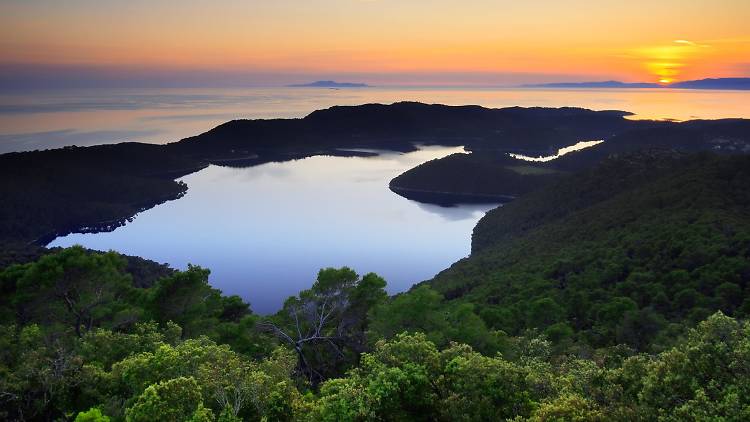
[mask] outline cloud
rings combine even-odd
[[[710,45],[697,43],[687,40],[682,39],[678,39],[673,41],[674,43],[683,45],[688,46],[692,46],[705,48],[710,47]]]

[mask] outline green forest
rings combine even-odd
[[[137,421],[451,421],[455,420],[608,421],[741,421],[750,419],[750,270],[750,157],[651,151],[610,157],[592,170],[563,177],[487,214],[474,229],[471,256],[404,293],[388,297],[385,280],[374,273],[360,275],[348,268],[326,268],[311,277],[310,288],[290,297],[275,315],[258,316],[238,296],[225,296],[208,284],[209,270],[194,266],[179,272],[110,252],[97,252],[78,247],[50,250],[0,269],[0,418],[12,420]]]

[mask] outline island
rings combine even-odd
[[[521,85],[525,88],[551,88],[555,89],[600,88],[652,88],[695,89],[718,90],[750,90],[750,78],[707,78],[705,79],[683,81],[679,82],[658,84],[641,82],[631,83],[616,81],[580,82],[562,82]]]
[[[302,87],[325,88],[365,88],[370,86],[368,84],[362,83],[338,82],[330,80],[322,80],[309,83],[299,84],[292,84],[287,87]]]
[[[569,88],[573,89],[578,88],[660,88],[661,85],[654,83],[631,83],[611,80],[609,81],[573,82],[561,82],[537,84],[526,84],[521,86],[525,88]]]

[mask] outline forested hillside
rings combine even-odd
[[[489,198],[505,198],[518,196],[539,188],[563,175],[591,169],[608,157],[655,149],[680,151],[686,153],[705,151],[723,154],[750,154],[750,121],[742,119],[723,119],[719,120],[698,120],[682,122],[643,122],[627,131],[606,133],[597,138],[579,138],[569,146],[579,141],[594,140],[604,140],[594,146],[565,154],[558,158],[547,161],[533,161],[511,157],[507,152],[515,152],[502,147],[502,143],[482,142],[466,143],[469,154],[456,154],[427,162],[408,170],[392,180],[390,186],[393,191],[408,198],[438,203],[454,203],[458,200],[465,201],[485,201]],[[531,152],[524,154],[534,157],[541,155],[553,156],[559,150],[551,149],[547,153]]]
[[[667,151],[650,151],[609,159],[592,171],[571,176],[487,214],[474,229],[471,257],[457,263],[427,284],[453,302],[471,303],[488,326],[515,335],[533,328],[574,349],[625,344],[638,350],[660,350],[688,327],[718,310],[744,318],[749,312],[750,250],[750,156],[723,157],[709,154],[686,156]]]
[[[451,205],[451,204],[477,202],[482,203],[507,202],[538,188],[560,176],[561,172],[553,168],[513,158],[504,153],[488,154],[468,153],[470,154],[457,153],[443,158],[431,160],[411,169],[391,180],[389,187],[392,191],[404,197],[422,202],[426,202]]]
[[[208,285],[208,271],[197,267],[172,272],[111,253],[91,252],[78,247],[54,251],[0,269],[0,418],[12,420],[142,421],[355,420],[586,420],[747,420],[750,416],[750,328],[745,321],[749,312],[750,252],[750,156],[680,155],[654,151],[611,158],[589,172],[568,176],[487,215],[475,229],[472,256],[406,293],[388,298],[385,280],[373,273],[361,276],[347,268],[321,270],[311,287],[288,299],[277,315],[257,316],[237,297],[226,297]]]

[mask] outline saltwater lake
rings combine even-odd
[[[403,154],[384,152],[376,157],[316,157],[239,169],[213,166],[182,178],[190,187],[186,196],[141,213],[132,222],[109,233],[73,234],[56,239],[49,246],[70,246],[76,244],[99,250],[115,250],[184,268],[190,263],[212,269],[211,284],[227,293],[241,295],[256,312],[265,313],[278,309],[286,297],[311,286],[320,267],[350,266],[359,273],[376,272],[388,280],[388,290],[392,293],[406,290],[414,283],[430,278],[453,262],[469,254],[472,228],[483,214],[496,205],[469,205],[447,208],[409,201],[388,190],[389,180],[419,163],[463,150],[461,148],[427,147],[416,152]]]
[[[211,284],[229,294],[237,294],[249,301],[256,312],[267,313],[278,309],[285,298],[311,286],[320,267],[350,266],[360,273],[375,272],[387,279],[390,293],[404,291],[415,283],[429,278],[469,253],[472,228],[485,212],[497,205],[468,205],[446,208],[409,201],[390,192],[387,182],[402,172],[425,161],[463,150],[451,147],[427,147],[412,153],[381,152],[377,157],[317,157],[240,169],[213,166],[180,179],[190,186],[187,195],[139,214],[132,222],[109,233],[74,234],[56,239],[49,246],[83,245],[92,249],[113,250],[185,268],[189,262],[212,269]],[[677,119],[735,117],[750,117],[750,105],[746,92],[667,90],[596,90],[375,88],[346,90],[282,88],[266,89],[200,89],[51,91],[30,93],[0,94],[0,152],[128,141],[164,143],[200,133],[233,118],[301,117],[314,110],[339,104],[386,103],[405,100],[450,104],[478,104],[490,107],[520,106],[577,106],[595,109],[620,109],[636,113],[635,118]]]

